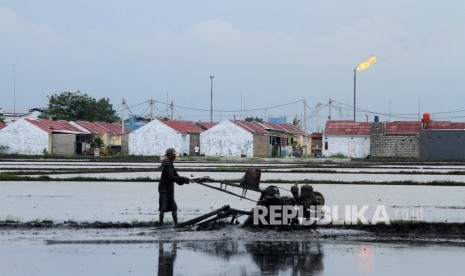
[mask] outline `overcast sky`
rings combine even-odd
[[[210,75],[214,75],[213,84],[213,105],[215,121],[241,116],[241,109],[250,109],[269,107],[305,99],[308,105],[309,129],[315,129],[316,114],[315,109],[318,103],[327,104],[329,98],[335,99],[332,119],[353,119],[354,68],[374,53],[378,61],[367,69],[357,72],[357,108],[380,113],[382,122],[389,119],[387,113],[391,112],[393,120],[419,117],[415,115],[394,115],[430,112],[433,119],[460,117],[449,120],[465,121],[465,112],[437,114],[441,112],[465,110],[465,2],[461,0],[437,1],[405,0],[378,1],[374,0],[276,1],[272,0],[186,1],[50,0],[0,0],[0,109],[13,110],[13,95],[16,90],[16,110],[47,105],[47,96],[65,91],[81,91],[95,98],[109,97],[116,109],[124,96],[130,107],[152,98],[160,102],[175,101],[174,116],[190,120],[210,120],[210,111],[198,111],[181,108],[188,107],[210,110]],[[304,109],[300,102],[283,107],[242,113],[243,116],[301,116]],[[323,105],[318,118],[320,127],[324,125],[329,108]],[[131,108],[134,113],[145,113],[147,104]],[[364,121],[368,113],[372,119],[374,114],[358,111],[357,120]],[[157,102],[155,116],[166,109],[166,105]]]

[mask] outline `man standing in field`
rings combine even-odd
[[[177,207],[176,203],[174,199],[174,181],[179,185],[181,185],[189,183],[189,179],[185,177],[181,177],[177,172],[174,167],[173,162],[176,158],[176,152],[174,148],[170,148],[166,150],[166,156],[165,160],[161,163],[161,175],[159,184],[158,188],[159,196],[159,223],[160,227],[163,223],[164,217],[164,212],[172,212],[173,221],[175,226],[178,224],[177,213]]]

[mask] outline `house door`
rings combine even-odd
[[[356,157],[355,144],[355,143],[352,139],[350,140],[349,141],[348,148],[348,152],[349,156],[347,157]]]

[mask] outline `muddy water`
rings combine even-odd
[[[157,183],[123,182],[21,182],[0,182],[0,220],[18,220],[22,222],[45,219],[60,222],[70,220],[82,222],[105,221],[119,222],[148,221],[156,220],[158,215],[158,202]],[[465,222],[465,187],[419,186],[402,185],[398,186],[384,185],[348,185],[314,184],[314,189],[323,193],[326,199],[326,205],[333,207],[337,205],[339,209],[337,213],[342,218],[345,206],[369,206],[365,213],[368,220],[372,219],[378,205],[385,206],[390,220],[419,220],[430,221]],[[176,200],[178,204],[180,220],[188,220],[219,208],[227,204],[234,208],[242,210],[251,210],[255,203],[193,183],[188,185],[176,186]],[[247,196],[252,199],[258,200],[260,194],[253,191],[248,191]],[[229,190],[238,194],[242,193],[241,189],[229,187]],[[281,188],[289,189],[289,184],[278,184]],[[287,190],[281,190],[282,195],[291,195]]]
[[[47,245],[43,243],[2,243],[0,247],[1,264],[0,275],[120,275],[303,275],[462,275],[465,252],[462,248],[439,246],[411,246],[370,243],[321,243],[308,241],[302,242],[220,242],[162,242],[135,244],[107,244],[103,245],[85,244],[67,244]]]

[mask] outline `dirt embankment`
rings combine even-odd
[[[382,242],[426,242],[430,243],[457,242],[465,246],[465,223],[439,223],[417,222],[396,222],[390,225],[322,225],[315,228],[313,227],[290,227],[270,228],[266,229],[260,228],[253,228],[249,230],[253,232],[262,231],[280,232],[285,237],[296,236],[313,232],[315,237],[326,239],[363,240],[368,240]],[[34,221],[28,222],[0,221],[0,230],[28,230],[51,229],[71,230],[82,229],[124,229],[137,228],[142,231],[159,232],[167,231],[167,229],[174,230],[171,225],[166,225],[162,228],[158,227],[156,222],[82,222],[67,221],[62,223],[57,223],[50,221]],[[190,231],[196,230],[193,228],[182,228],[175,231]],[[221,228],[228,223],[220,223],[212,230]],[[347,230],[352,232],[348,235]],[[248,232],[247,227],[244,231]]]

